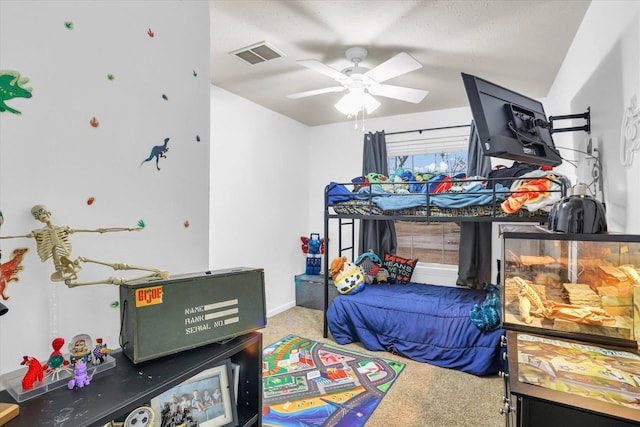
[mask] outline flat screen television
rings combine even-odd
[[[543,105],[538,101],[515,92],[475,76],[462,73],[462,77],[484,154],[488,156],[509,159],[520,162],[538,165],[557,166],[562,163],[562,159],[553,142],[550,126],[544,111]]]

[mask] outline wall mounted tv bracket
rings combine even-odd
[[[564,115],[556,116],[549,116],[550,131],[551,133],[564,132],[583,131],[590,135],[590,107],[587,107],[587,111],[581,114]],[[602,164],[600,160],[600,152],[596,146],[594,139],[588,137],[586,149],[585,153],[593,162],[591,173],[591,177],[594,181],[588,186],[595,185],[602,195],[602,201],[604,201],[604,191],[602,179]],[[553,128],[554,120],[563,120],[565,119],[582,119],[586,120],[586,124],[583,126],[577,126],[557,129]]]
[[[539,132],[540,129],[548,129],[551,134],[561,132],[583,131],[590,134],[590,106],[585,113],[567,115],[549,116],[549,121],[542,119],[536,118],[534,113],[528,110],[513,104],[506,104],[507,110],[510,117],[509,125],[513,131],[523,143],[542,143]],[[553,128],[554,121],[568,119],[585,119],[587,123],[583,126],[577,126],[562,128]]]
[[[554,116],[549,116],[550,133],[562,132],[583,131],[590,135],[590,107],[588,107],[586,112],[579,114],[564,115]],[[553,125],[555,120],[564,120],[567,119],[582,119],[586,120],[586,124],[583,126],[579,126],[563,128],[554,128]]]
[[[524,145],[537,144],[544,145],[549,142],[545,142],[540,130],[549,128],[549,124],[545,119],[536,118],[536,113],[532,110],[510,103],[506,103],[505,106],[509,120],[507,124],[509,128],[515,135],[519,142]]]

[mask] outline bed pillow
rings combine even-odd
[[[389,279],[391,283],[399,283],[404,284],[410,282],[414,268],[417,265],[418,259],[408,259],[393,255],[385,254],[384,258],[383,267],[389,272]]]

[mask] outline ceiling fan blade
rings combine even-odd
[[[295,62],[310,69],[325,75],[337,81],[342,82],[346,80],[348,81],[349,77],[337,70],[317,60],[309,59],[311,60],[300,60]]]
[[[392,85],[378,84],[379,85],[374,85],[368,88],[368,90],[371,94],[400,100],[417,104],[423,100],[429,92],[424,90]]]
[[[368,76],[379,83],[383,82],[397,76],[422,68],[422,64],[405,52],[402,52],[384,62],[365,73]]]
[[[286,98],[293,99],[297,99],[305,97],[317,95],[327,93],[336,92],[340,92],[346,90],[347,88],[343,86],[335,86],[337,87],[332,87],[302,92],[291,94],[286,96]]]

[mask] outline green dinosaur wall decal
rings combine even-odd
[[[22,86],[30,80],[25,77],[20,78],[20,73],[16,71],[6,70],[0,70],[0,112],[8,111],[15,114],[21,114],[21,112],[10,107],[4,102],[17,97],[28,98],[32,96],[31,92],[33,88],[26,88]]]

